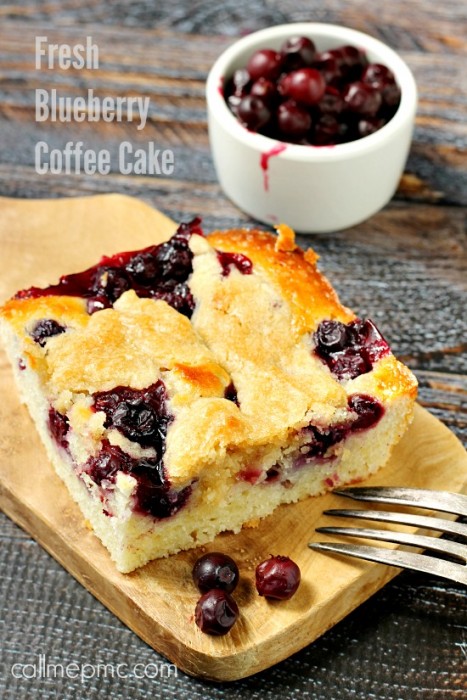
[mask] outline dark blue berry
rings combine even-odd
[[[227,634],[233,626],[238,618],[239,612],[238,607],[235,601],[228,592],[218,589],[212,589],[203,595],[199,600],[195,609],[195,622],[202,632],[212,635],[218,636]]]
[[[237,565],[233,559],[229,556],[220,552],[210,552],[200,557],[194,565],[192,575],[195,583],[201,592],[206,592],[214,588],[221,589],[230,593],[234,590],[237,585],[239,578],[239,571]]]
[[[35,324],[30,334],[34,341],[42,347],[44,347],[48,338],[65,332],[66,328],[53,319],[42,319]]]

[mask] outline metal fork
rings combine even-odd
[[[423,554],[397,549],[381,548],[363,545],[320,542],[311,542],[308,546],[315,550],[341,554],[376,562],[436,575],[458,583],[467,584],[467,545],[439,539],[431,536],[376,529],[349,527],[318,527],[315,531],[328,534],[378,540],[425,549],[445,554],[461,563],[455,563]],[[394,504],[434,510],[461,516],[467,516],[467,496],[443,491],[409,488],[376,487],[368,488],[358,487],[333,491],[335,494],[356,500],[373,503]],[[363,519],[388,523],[408,525],[434,531],[439,531],[467,538],[467,524],[437,517],[407,513],[370,510],[335,509],[323,511],[327,515]]]

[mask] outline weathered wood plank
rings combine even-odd
[[[21,5],[10,3],[0,8],[0,16],[4,20],[24,23],[53,22],[59,13],[62,26],[89,24],[100,26],[145,29],[149,26],[165,27],[173,32],[189,32],[193,34],[240,35],[274,24],[301,21],[330,22],[347,25],[374,35],[399,49],[416,50],[442,53],[455,52],[461,53],[465,46],[465,33],[459,20],[459,4],[457,0],[451,0],[441,3],[413,0],[409,3],[399,0],[386,3],[348,3],[343,0],[329,0],[325,3],[311,3],[307,0],[225,0],[221,3],[206,0],[188,3],[136,2],[129,3],[124,0],[113,1],[111,12],[106,0],[84,0],[80,2],[53,0],[22,0]]]
[[[69,140],[83,140],[86,147],[109,147],[113,153],[123,139],[136,143],[153,140],[162,148],[180,148],[181,177],[214,182],[216,178],[210,162],[205,114],[204,79],[215,58],[230,43],[231,38],[190,35],[189,42],[183,34],[175,35],[161,29],[138,31],[137,43],[130,40],[131,31],[127,29],[117,32],[105,27],[66,26],[60,29],[9,21],[0,28],[1,63],[0,82],[0,134],[3,162],[27,165],[33,164],[35,142],[44,139],[53,147],[61,148]],[[403,181],[398,196],[409,200],[467,204],[467,110],[460,87],[466,82],[462,54],[430,55],[411,50],[402,54],[413,68],[419,87],[420,101],[413,147],[407,166],[408,177]],[[131,95],[151,97],[149,119],[144,131],[137,131],[135,124],[119,123],[35,123],[35,88],[56,89],[69,96],[85,95],[88,88],[93,88],[97,95]],[[52,41],[78,42],[90,31],[100,50],[100,66],[98,71],[34,70],[34,39],[42,31]],[[18,122],[22,128],[18,139]],[[185,167],[187,159],[195,161]],[[193,145],[199,152],[192,153]]]

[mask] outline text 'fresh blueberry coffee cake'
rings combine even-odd
[[[316,268],[316,253],[299,249],[288,226],[278,226],[278,236],[259,231],[233,230],[203,236],[199,220],[181,225],[169,241],[138,251],[106,257],[85,272],[63,276],[57,285],[21,291],[0,310],[1,330],[22,397],[32,415],[56,471],[122,572],[128,572],[151,560],[212,541],[220,531],[237,531],[271,513],[279,504],[293,502],[364,478],[383,466],[411,420],[417,385],[412,373],[392,355],[389,346],[372,321],[361,319],[340,303],[332,287]]]

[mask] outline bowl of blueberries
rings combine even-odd
[[[269,224],[287,223],[301,233],[329,232],[348,228],[368,218],[386,205],[395,193],[407,159],[413,132],[417,102],[416,84],[410,69],[397,53],[380,41],[359,31],[336,25],[316,23],[296,23],[276,26],[253,33],[239,40],[222,53],[210,70],[206,87],[210,144],[219,181],[226,195],[242,210],[259,221]]]

